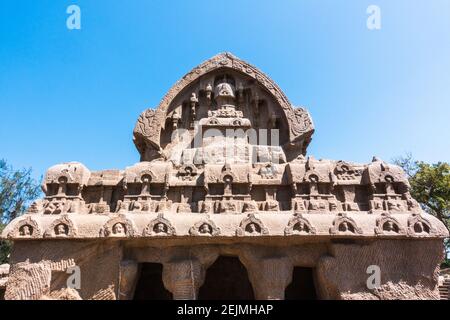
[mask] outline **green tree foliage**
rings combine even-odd
[[[31,176],[31,169],[14,170],[5,160],[0,160],[0,233],[8,223],[12,220],[24,213],[31,201],[39,197],[41,192],[39,185]],[[6,262],[10,251],[10,243],[7,241],[0,241],[0,264]]]
[[[397,164],[402,167],[408,176],[411,187],[411,194],[422,206],[423,210],[439,219],[450,231],[450,164],[445,162],[439,162],[435,164],[430,164],[423,162],[413,160],[411,154],[408,154],[393,161]],[[450,242],[448,238],[445,243],[448,253],[450,250]],[[446,263],[450,266],[450,262],[447,258]]]

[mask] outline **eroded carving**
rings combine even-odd
[[[406,232],[397,219],[393,217],[388,213],[383,213],[378,219],[377,217],[376,226],[374,230],[376,235],[401,235],[406,234]]]
[[[249,214],[240,224],[239,228],[236,231],[236,235],[239,236],[255,236],[268,235],[269,233],[268,229],[264,226],[263,222],[259,219],[253,214]]]
[[[100,232],[100,236],[111,237],[133,237],[136,232],[133,222],[124,215],[118,215],[118,216],[111,218],[104,226]]]
[[[170,221],[164,218],[163,214],[159,214],[157,218],[151,221],[144,230],[143,235],[144,236],[171,236],[176,235],[176,231],[175,229],[170,222]]]
[[[418,237],[426,237],[432,235],[436,235],[437,231],[436,230],[431,224],[429,220],[420,214],[413,214],[409,217],[408,222],[408,234],[409,236]]]
[[[300,214],[295,214],[289,221],[287,226],[285,229],[284,234],[288,236],[289,235],[305,235],[309,234],[312,235],[316,234],[316,229],[312,226],[310,222]]]
[[[81,266],[84,280],[79,297],[90,299],[120,299],[131,295],[136,278],[123,272],[123,259],[135,259],[133,268],[144,262],[163,263],[163,283],[176,299],[195,299],[205,278],[205,270],[222,254],[237,255],[247,270],[257,298],[283,299],[294,266],[314,266],[321,298],[365,297],[374,294],[363,287],[367,277],[356,280],[346,274],[356,260],[366,265],[386,261],[383,271],[396,259],[396,250],[403,250],[401,260],[392,273],[397,278],[399,266],[408,285],[423,282],[429,289],[414,289],[433,297],[435,271],[442,254],[442,238],[448,235],[444,226],[434,217],[421,215],[421,207],[411,196],[406,175],[400,168],[375,158],[369,165],[304,156],[314,130],[312,120],[305,108],[293,108],[279,88],[259,70],[229,54],[221,54],[207,61],[182,78],[166,95],[157,109],[149,109],[140,115],[134,131],[134,140],[142,161],[122,170],[90,171],[80,163],[65,163],[49,168],[43,183],[45,198],[32,204],[25,217],[20,217],[7,226],[2,235],[18,241],[12,254],[13,272],[5,298],[26,299],[78,297],[73,291],[48,289],[58,281],[56,272],[63,273],[70,267]],[[409,264],[403,271],[405,257],[415,257],[418,248],[422,250],[423,264]],[[31,266],[25,259],[36,261],[43,260]],[[39,239],[45,225],[45,240]],[[96,238],[108,237],[119,241]]]
[[[220,228],[218,228],[214,222],[214,221],[210,220],[209,217],[207,217],[196,223],[193,227],[190,228],[189,233],[190,235],[195,236],[216,236],[220,235]]]
[[[44,237],[53,238],[71,238],[76,236],[77,232],[76,228],[71,220],[68,215],[64,215],[59,218],[53,221],[49,227],[47,229],[44,234]]]
[[[362,229],[358,227],[355,221],[344,213],[340,214],[338,214],[338,215],[333,222],[333,224],[331,228],[330,229],[330,234],[337,235],[352,235],[363,234]]]
[[[30,217],[32,216],[29,216],[25,218],[16,223],[13,229],[14,230],[9,231],[8,238],[15,239],[33,239],[38,238],[41,236],[41,232],[38,224],[35,220]]]

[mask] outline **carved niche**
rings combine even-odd
[[[253,214],[249,214],[240,224],[239,228],[236,231],[236,235],[239,236],[255,236],[268,235],[269,233],[268,229],[264,226],[263,222],[259,219]]]
[[[428,219],[424,217],[420,214],[413,214],[409,217],[408,222],[408,235],[414,237],[426,237],[432,235],[436,235],[437,232]]]
[[[316,234],[316,229],[312,226],[310,222],[300,214],[294,214],[294,218],[293,216],[289,221],[287,226],[285,229],[284,233],[286,236],[293,235],[305,235],[309,234],[312,235]]]
[[[376,222],[376,226],[374,230],[376,235],[402,235],[406,234],[406,232],[397,219],[393,217],[388,213],[384,213],[379,217],[378,217]]]
[[[24,219],[20,220],[14,227],[12,231],[9,232],[8,237],[8,238],[15,239],[23,239],[38,238],[41,236],[41,232],[38,223],[29,216]]]
[[[205,217],[205,218],[199,221],[193,226],[190,228],[189,233],[192,236],[216,236],[220,235],[220,228],[218,228],[214,222],[209,217]]]
[[[164,218],[163,214],[159,214],[156,219],[153,220],[145,227],[143,232],[143,236],[171,236],[176,235],[176,231],[175,229],[170,222],[170,221]]]
[[[77,231],[75,226],[71,219],[66,215],[64,215],[59,218],[53,221],[51,225],[48,227],[44,234],[44,237],[49,238],[72,238],[76,236],[77,235]]]
[[[133,222],[124,215],[120,214],[114,217],[107,221],[107,222],[103,227],[100,232],[100,236],[109,237],[119,237],[117,238],[133,237],[136,233],[136,229],[134,226]]]
[[[348,217],[346,213],[340,213],[334,220],[332,226],[330,229],[330,234],[335,235],[354,235],[361,234],[363,233],[362,229],[358,227],[356,223],[352,218]]]

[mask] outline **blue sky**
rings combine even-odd
[[[315,121],[316,131],[308,152],[319,158],[368,162],[374,154],[387,160],[410,151],[415,158],[429,162],[450,161],[450,1],[446,0],[369,0],[302,0],[265,1],[261,0],[193,1],[131,0],[127,1],[79,0],[1,0],[0,5],[0,158],[5,158],[15,167],[32,167],[37,178],[50,166],[59,162],[80,161],[93,170],[125,167],[140,160],[132,142],[132,131],[137,117],[144,109],[156,106],[169,88],[190,69],[219,52],[228,51],[258,67],[278,83],[293,104],[307,107]],[[66,25],[66,7],[76,3],[81,9],[81,30],[67,30]],[[373,3],[381,8],[381,30],[368,30],[366,9]]]

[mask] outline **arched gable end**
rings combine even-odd
[[[308,112],[303,108],[294,108],[280,88],[266,75],[255,67],[229,53],[221,53],[206,61],[193,69],[178,81],[166,94],[156,109],[148,109],[141,114],[134,129],[134,142],[141,155],[141,161],[149,161],[162,156],[163,150],[168,142],[164,134],[168,125],[177,127],[179,123],[188,126],[186,122],[193,116],[187,110],[203,99],[208,99],[208,93],[213,96],[217,79],[230,83],[236,93],[236,100],[240,100],[239,104],[246,106],[246,116],[252,117],[252,127],[257,122],[264,123],[258,127],[265,128],[278,125],[282,131],[280,142],[285,150],[288,161],[296,157],[300,154],[304,154],[314,131],[313,122]],[[258,119],[258,114],[263,114],[262,119]]]

